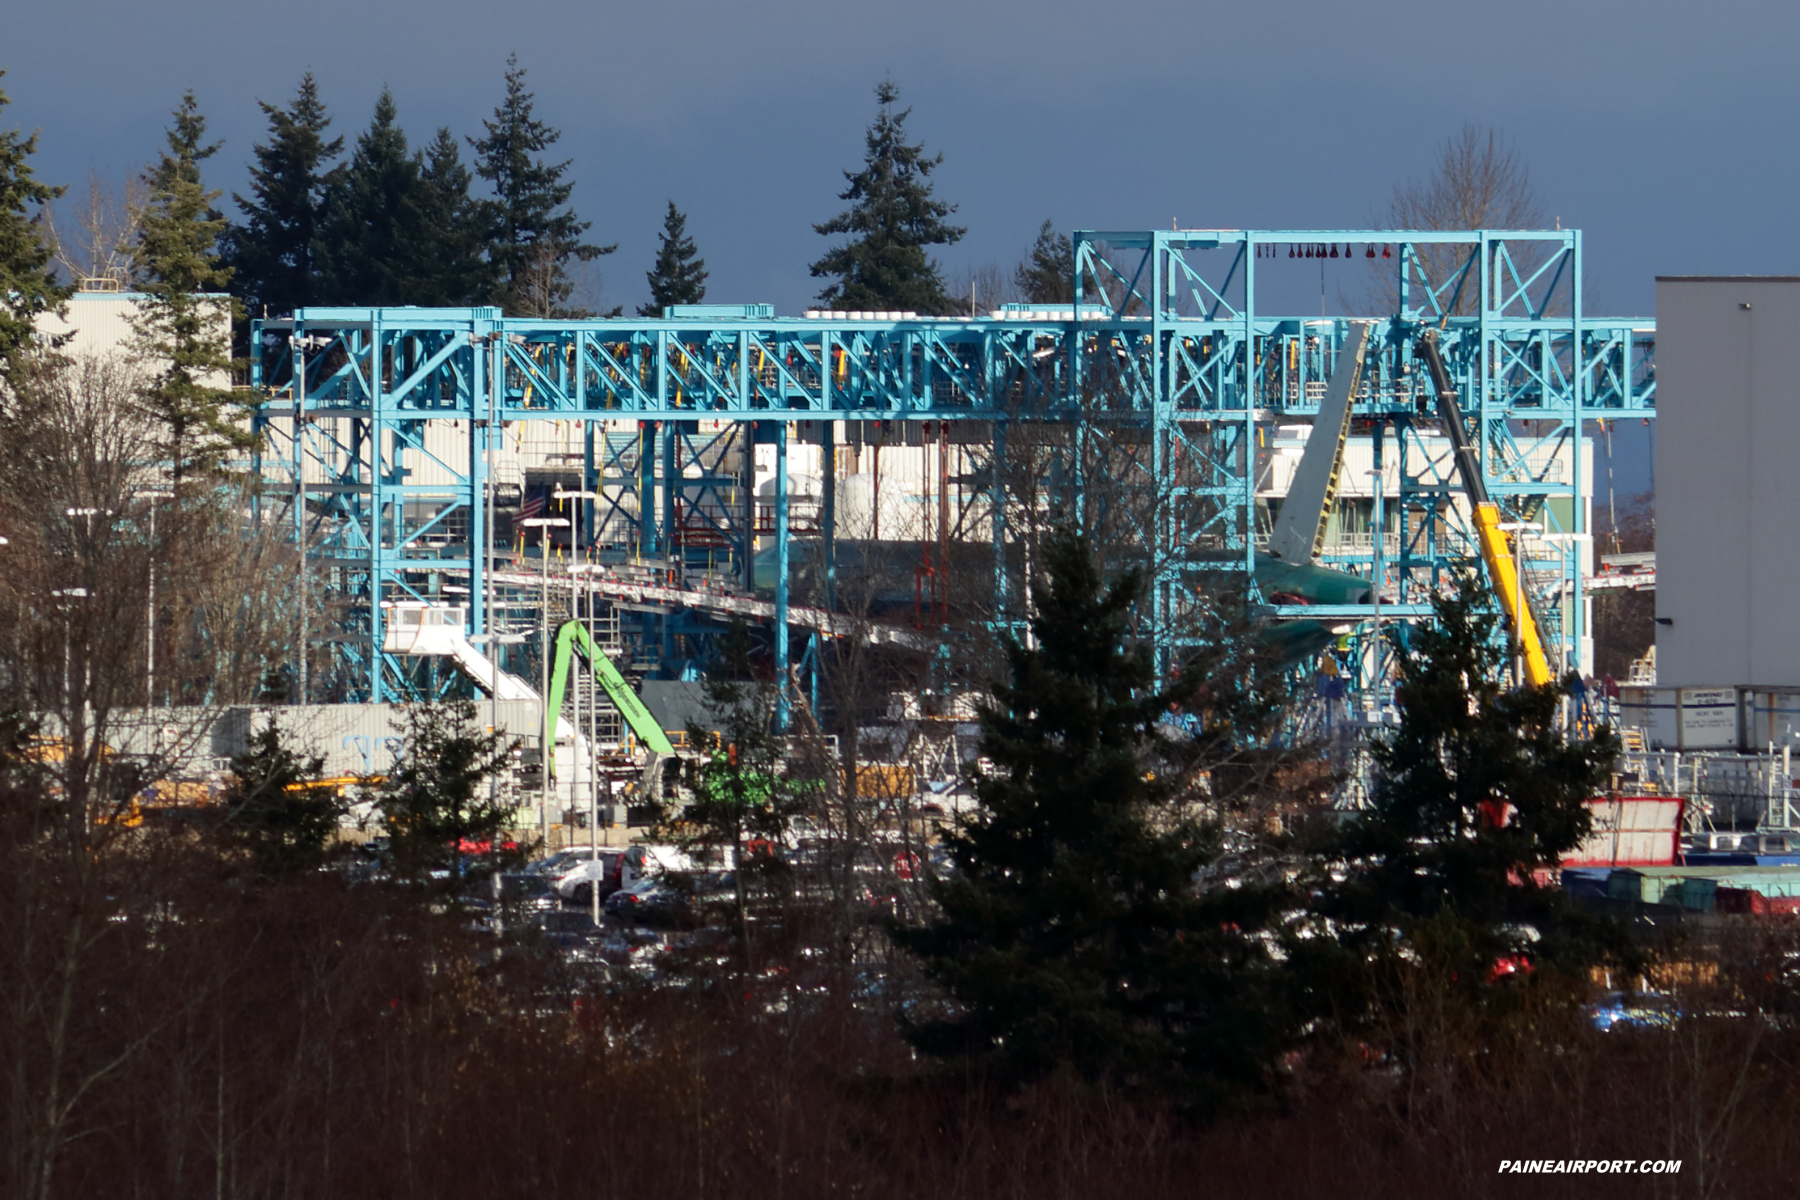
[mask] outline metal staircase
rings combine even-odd
[[[579,713],[579,726],[584,734],[592,727],[597,751],[607,748],[623,746],[625,735],[624,723],[621,715],[593,672],[587,668],[579,655],[572,662],[571,681],[563,703],[562,716],[574,724]],[[591,619],[587,623],[595,643],[601,651],[616,661],[622,652],[623,640],[619,610],[611,604],[596,603]]]

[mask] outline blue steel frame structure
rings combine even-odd
[[[676,532],[701,521],[748,585],[758,527],[776,545],[776,612],[786,611],[791,536],[787,445],[802,431],[824,446],[825,484],[817,528],[828,563],[834,530],[831,445],[839,422],[982,422],[990,463],[1004,462],[1009,428],[1044,422],[1071,429],[1062,500],[1079,509],[1087,493],[1079,447],[1087,436],[1114,438],[1120,482],[1152,497],[1139,534],[1154,566],[1152,624],[1163,666],[1180,650],[1185,609],[1208,575],[1239,574],[1255,599],[1258,428],[1313,415],[1349,321],[1263,313],[1257,301],[1258,264],[1270,258],[1352,255],[1389,260],[1395,306],[1375,328],[1353,417],[1399,456],[1401,554],[1382,569],[1399,601],[1384,604],[1384,617],[1418,618],[1450,569],[1480,565],[1471,536],[1447,496],[1456,487],[1451,463],[1428,442],[1436,417],[1411,348],[1420,329],[1438,328],[1491,493],[1514,516],[1583,535],[1580,435],[1587,420],[1654,413],[1653,322],[1583,316],[1580,231],[1176,230],[1074,233],[1074,304],[965,318],[855,312],[780,319],[762,305],[675,310],[663,318],[580,321],[504,318],[497,309],[316,308],[253,323],[252,387],[259,393],[257,470],[337,602],[332,635],[341,695],[379,701],[414,689],[400,662],[381,653],[383,601],[431,598],[446,573],[468,579],[470,634],[485,633],[486,470],[504,426],[540,420],[584,422],[582,474],[590,491],[637,481],[636,505],[601,500],[602,516],[632,524],[632,549],[651,559],[679,548]],[[1578,546],[1540,544],[1528,567],[1549,644],[1575,651],[1584,632]],[[773,443],[777,465],[772,514],[716,501],[729,476],[719,447]],[[1007,594],[1007,510],[997,470],[989,472],[996,598]],[[1275,616],[1363,622],[1366,606],[1268,606]],[[776,619],[777,658],[787,660],[787,622]],[[1369,556],[1348,555],[1337,565],[1367,571]],[[582,529],[595,530],[594,501],[587,502]],[[635,434],[600,424],[637,421]]]

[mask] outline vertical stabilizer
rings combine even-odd
[[[1287,564],[1307,564],[1322,552],[1329,513],[1338,493],[1344,447],[1348,436],[1352,402],[1357,390],[1372,322],[1351,322],[1292,484],[1279,510],[1267,553]]]

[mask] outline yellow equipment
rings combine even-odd
[[[1437,345],[1437,330],[1427,330],[1418,337],[1414,352],[1430,373],[1440,413],[1453,447],[1458,473],[1470,500],[1479,547],[1504,612],[1513,626],[1520,650],[1527,682],[1534,688],[1552,683],[1553,677],[1534,616],[1520,582],[1519,569],[1501,527],[1501,509],[1487,495],[1476,448],[1470,444],[1454,387]]]

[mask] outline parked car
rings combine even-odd
[[[625,853],[617,850],[602,850],[597,858],[585,857],[573,863],[554,879],[554,891],[562,899],[578,903],[591,903],[592,888],[598,887],[602,901],[620,889],[623,883],[622,875],[625,868]]]
[[[571,910],[557,910],[535,914],[530,921],[531,927],[551,933],[565,933],[598,938],[602,931],[589,914]]]
[[[461,904],[461,912],[465,920],[464,928],[471,932],[486,934],[497,932],[493,907],[488,900],[479,898],[465,898]]]
[[[642,878],[613,893],[604,904],[607,915],[620,919],[647,924],[678,924],[690,905],[686,891],[661,878]]]
[[[735,910],[737,895],[737,880],[733,871],[707,873],[688,877],[686,882],[693,906],[704,920],[713,921],[728,911]]]
[[[578,861],[585,860],[590,852],[585,848],[565,847],[531,863],[524,870],[529,873],[553,879],[574,866]]]
[[[646,976],[654,973],[658,957],[667,948],[664,935],[647,929],[627,926],[609,929],[597,944],[598,956],[610,966]]]
[[[605,912],[617,918],[653,925],[688,927],[706,923],[735,903],[735,877],[729,872],[696,874],[681,874],[642,879],[621,889],[608,898]]]
[[[500,875],[500,896],[502,907],[529,912],[554,910],[559,907],[557,893],[542,876],[520,872]]]
[[[1669,996],[1652,993],[1631,994],[1610,991],[1587,1006],[1586,1012],[1594,1027],[1602,1031],[1621,1029],[1674,1029],[1681,1014]]]
[[[564,959],[574,961],[599,961],[603,937],[603,931],[588,914],[580,911],[558,910],[533,914],[530,924]]]

